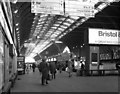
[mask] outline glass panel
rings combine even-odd
[[[65,29],[61,28],[58,28],[58,30],[63,31]]]
[[[66,29],[68,27],[66,26],[62,25],[59,27]]]
[[[68,22],[73,23],[75,21],[72,19],[67,19]]]
[[[54,24],[54,26],[59,26],[61,24]]]
[[[69,26],[71,24],[69,23],[62,23],[65,25]]]

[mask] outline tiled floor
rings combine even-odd
[[[67,73],[65,72],[60,73],[62,74],[58,73],[57,72],[56,79],[49,81],[49,84],[44,86],[42,86],[40,80],[41,82],[40,78],[41,78],[40,74],[36,68],[36,72],[34,74],[32,71],[28,74],[23,75],[19,75],[14,86],[11,90],[11,92],[117,92],[118,90],[118,77],[116,76],[90,76],[86,77],[76,76],[74,72],[73,75],[71,78],[69,78]]]

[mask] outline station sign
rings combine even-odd
[[[31,3],[31,12],[33,13],[37,13],[52,14],[64,15],[69,16],[77,16],[90,17],[94,17],[94,5],[96,5],[92,2],[89,1],[91,0],[32,0]]]
[[[23,56],[18,56],[17,59],[18,62],[24,62],[25,61],[25,57]]]
[[[64,9],[63,4],[63,0],[32,0],[31,3],[31,12],[34,13],[40,13],[49,14],[53,14],[64,15]]]
[[[99,0],[99,2],[119,2],[120,0]]]
[[[77,16],[90,17],[94,17],[94,3],[90,2],[88,1],[90,0],[65,0],[65,15],[73,16]]]
[[[106,29],[97,29],[89,28],[89,37],[88,35],[89,39],[89,44],[103,44],[116,45],[120,45],[120,30],[116,30]]]

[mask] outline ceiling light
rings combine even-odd
[[[12,3],[16,4],[18,0],[12,0]]]
[[[16,30],[19,30],[19,28],[16,28]]]
[[[24,41],[27,42],[27,40]]]
[[[16,14],[18,11],[19,10],[15,10],[14,13]]]
[[[16,26],[20,25],[18,24],[20,23],[16,23]]]
[[[37,36],[38,40],[40,37],[41,36]]]
[[[35,21],[32,22],[35,23]]]

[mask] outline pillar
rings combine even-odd
[[[85,68],[86,72],[85,70],[85,75],[89,75],[89,71],[90,59],[90,47],[88,43],[88,30],[85,30],[84,33],[84,42],[85,46],[84,44],[85,50],[85,58],[86,56]]]

